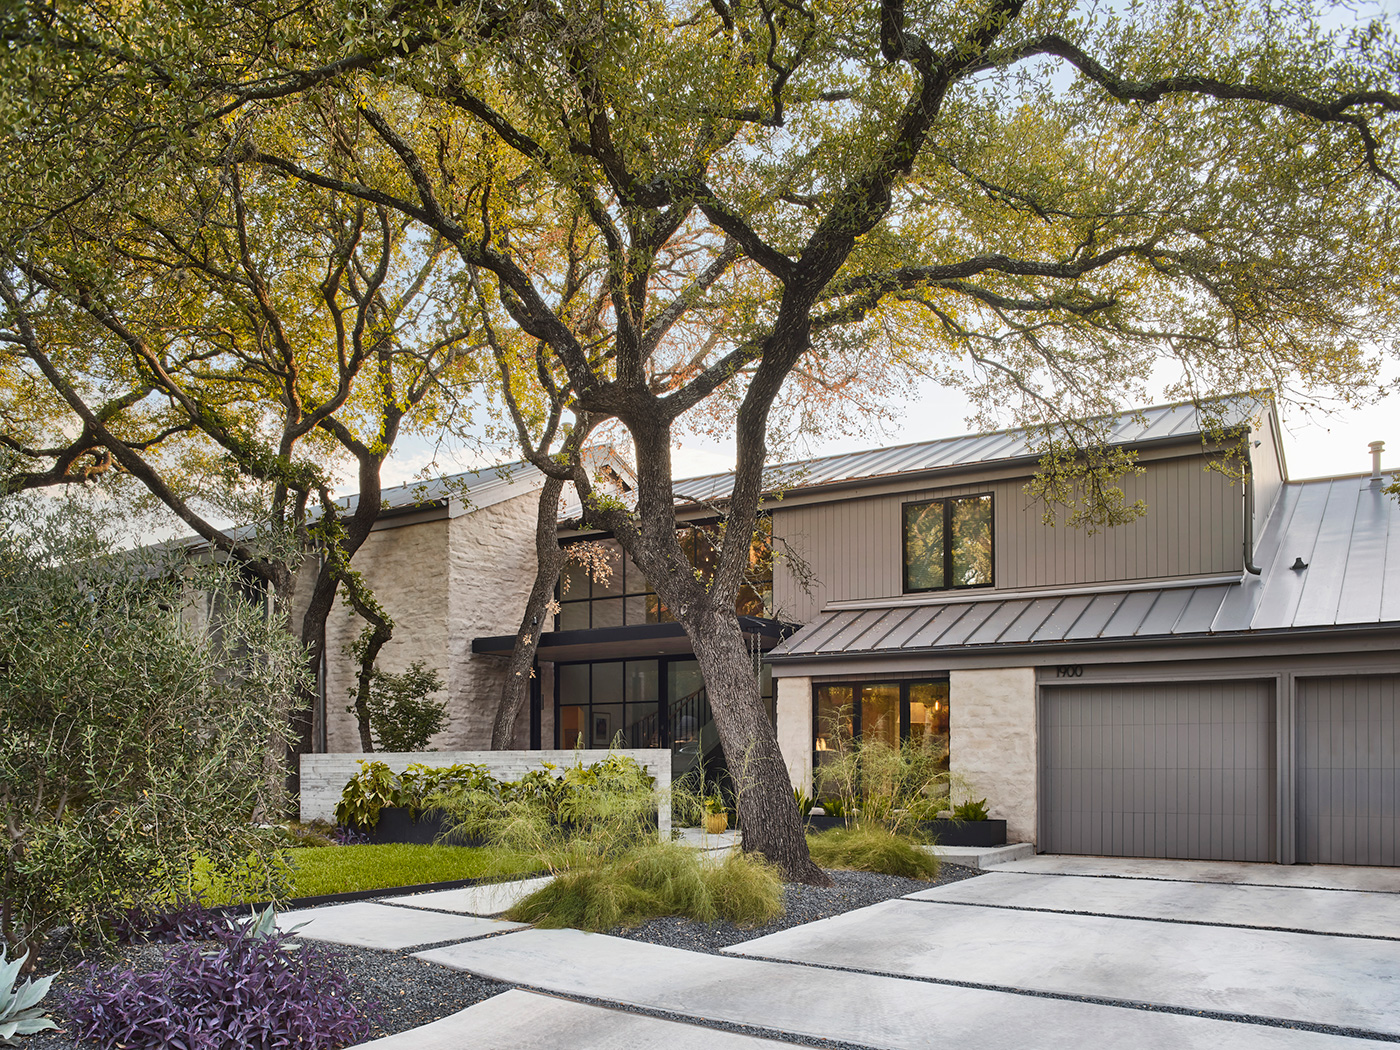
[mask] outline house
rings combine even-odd
[[[1383,491],[1378,451],[1368,473],[1307,481],[1288,479],[1272,404],[1231,401],[1228,440],[1192,404],[1154,407],[1113,420],[1111,444],[1133,450],[1144,472],[1123,481],[1128,499],[1146,501],[1141,519],[1095,533],[1043,524],[1044,507],[1025,493],[1040,460],[1027,433],[1012,430],[814,459],[771,468],[766,512],[772,541],[756,540],[749,580],[736,606],[794,784],[808,787],[838,719],[858,733],[946,736],[953,771],[1008,824],[1011,837],[1057,853],[1400,865],[1400,505]],[[670,746],[677,773],[716,753],[704,687],[684,633],[611,540],[565,510],[560,542],[586,543],[614,567],[606,577],[571,564],[561,585],[554,629],[541,635],[528,742],[532,747],[604,747],[620,734],[629,746]],[[356,561],[402,626],[396,638],[441,637],[454,723],[438,746],[485,747],[503,665],[533,573],[530,500],[521,493],[499,502],[499,539],[483,548],[453,547],[452,531],[407,555],[393,550],[429,517],[386,528],[379,548],[366,547]],[[701,572],[731,478],[722,474],[676,482],[681,543]],[[412,614],[437,625],[423,633],[384,591],[379,559],[422,574],[424,565],[479,566],[411,598]],[[332,750],[353,746],[352,727],[329,734]]]

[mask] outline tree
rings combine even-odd
[[[230,553],[270,585],[284,618],[290,617],[304,552],[316,545],[325,555],[311,578],[299,626],[313,677],[325,650],[324,626],[339,591],[368,623],[360,657],[362,692],[367,692],[377,656],[392,634],[392,622],[350,563],[380,514],[381,468],[401,431],[428,428],[455,395],[447,384],[471,382],[470,326],[445,297],[451,260],[440,241],[415,241],[407,220],[387,210],[282,185],[228,161],[209,170],[165,168],[176,186],[124,197],[120,212],[111,206],[68,209],[38,234],[3,246],[8,272],[0,278],[4,340],[19,352],[0,366],[16,396],[8,401],[6,441],[18,462],[3,483],[10,490],[82,483],[117,472],[136,479],[214,548]],[[348,459],[354,464],[361,498],[348,512],[332,497],[333,463]],[[312,725],[309,691],[295,713],[297,750],[309,749]],[[216,512],[266,523],[251,534],[218,526]],[[362,697],[356,706],[362,746],[372,751],[369,711]],[[347,135],[333,114],[321,111],[321,133]],[[55,436],[37,443],[33,433],[45,426]]]
[[[606,499],[577,465],[541,467],[578,485],[589,522],[613,533],[687,631],[704,674],[723,746],[739,779],[745,846],[769,855],[792,877],[818,881],[732,610],[761,499],[774,406],[800,368],[874,349],[908,358],[939,380],[962,386],[981,409],[1042,427],[1065,493],[1091,525],[1131,516],[1103,479],[1130,463],[1094,453],[1105,435],[1088,419],[1139,391],[1158,363],[1171,365],[1185,394],[1291,386],[1362,397],[1395,321],[1397,45],[1386,23],[1326,32],[1306,5],[1142,3],[1108,13],[1058,0],[986,0],[950,7],[885,0],[877,7],[759,1],[676,4],[621,0],[585,8],[566,3],[406,4],[318,25],[319,8],[182,16],[189,41],[83,23],[80,35],[37,6],[23,30],[68,62],[124,71],[123,91],[150,91],[189,139],[219,137],[235,114],[240,162],[409,217],[452,247],[519,342],[539,347],[589,418],[620,420],[637,448],[637,505]],[[715,574],[697,580],[676,539],[670,453],[672,437],[695,411],[720,402],[732,411],[738,457]],[[353,100],[366,128],[355,172],[260,132],[259,120],[332,92]],[[571,298],[564,231],[578,230],[596,269]],[[713,327],[697,357],[681,337]]]

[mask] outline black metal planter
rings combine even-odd
[[[412,810],[406,807],[387,807],[380,810],[378,822],[370,833],[371,842],[375,844],[397,843],[430,845],[436,843],[439,835],[452,826],[452,820],[441,810],[422,812],[415,821],[412,815]],[[483,845],[480,839],[448,839],[444,844],[471,846]]]
[[[1006,821],[1001,819],[990,819],[978,821],[957,821],[950,818],[919,822],[920,830],[941,846],[998,846],[1006,844]]]

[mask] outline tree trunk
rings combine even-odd
[[[563,479],[547,476],[540,494],[535,538],[537,561],[537,574],[516,637],[515,645],[506,667],[505,681],[492,728],[491,749],[496,750],[510,749],[513,745],[516,723],[529,698],[531,678],[540,635],[545,629],[547,609],[566,558],[557,538],[558,503],[564,484]]]
[[[785,880],[821,886],[831,886],[831,879],[810,859],[803,827],[775,731],[760,697],[757,677],[736,616],[711,608],[692,618],[695,625],[685,624],[707,689],[716,726],[736,790],[743,850],[758,852],[779,867]]]

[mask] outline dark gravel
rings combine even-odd
[[[393,952],[329,945],[326,950],[355,976],[354,998],[366,1004],[368,1014],[377,1022],[375,1036],[394,1034],[428,1023],[507,990],[510,986],[416,960],[410,954],[422,948]],[[835,887],[824,889],[793,884],[785,887],[785,915],[759,928],[741,928],[725,922],[706,924],[674,919],[655,920],[630,930],[611,931],[618,935],[657,944],[712,953],[730,945],[927,888],[975,876],[979,872],[945,863],[935,883],[860,872],[831,871]],[[148,968],[159,961],[160,946],[142,945],[123,948],[100,963]],[[44,1032],[23,1040],[24,1050],[80,1050],[67,1032]],[[59,973],[50,995],[77,982],[72,969]],[[829,1041],[796,1039],[789,1034],[785,1039],[836,1048],[840,1045]],[[64,1019],[56,1014],[53,1019],[62,1025]]]

